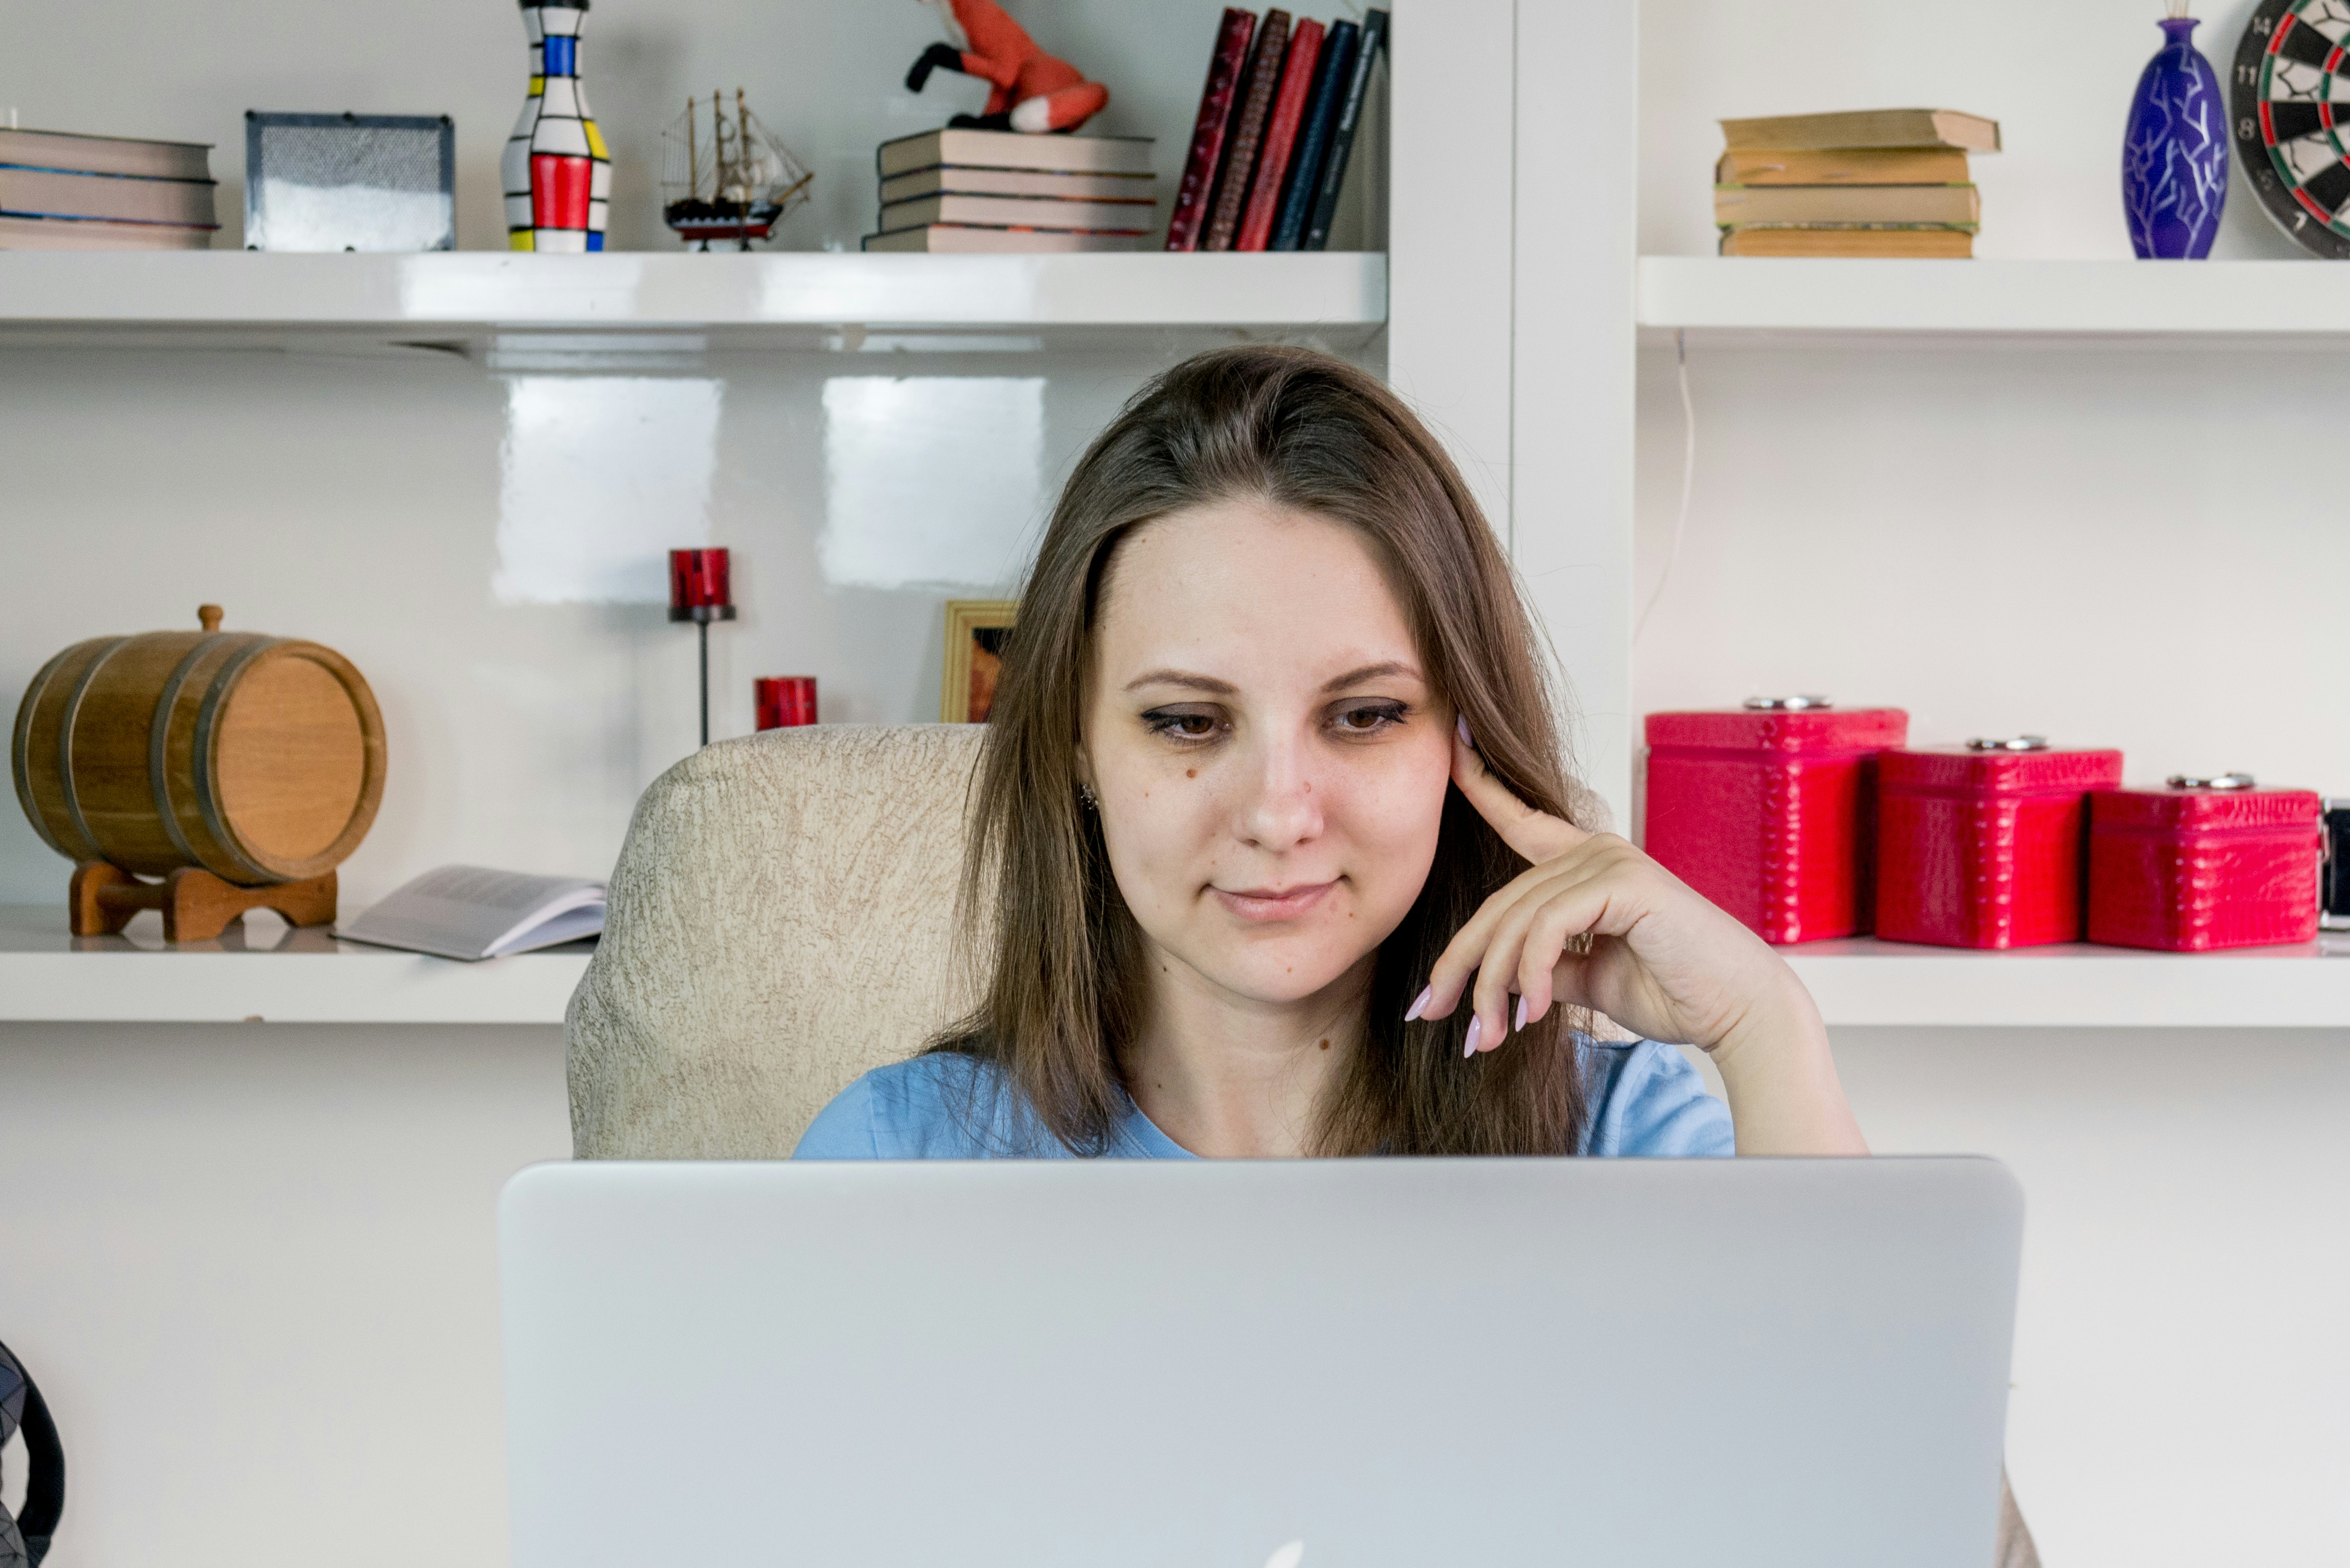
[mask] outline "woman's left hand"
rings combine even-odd
[[[1586,831],[1527,805],[1488,771],[1462,731],[1453,739],[1452,780],[1470,802],[1531,867],[1490,898],[1455,936],[1436,965],[1419,1016],[1447,1017],[1474,979],[1469,1052],[1498,1048],[1511,1030],[1544,1016],[1556,1001],[1586,1006],[1646,1037],[1719,1051],[1759,1027],[1809,1008],[1809,998],[1786,963],[1754,934],[1622,837]],[[1590,936],[1587,952],[1567,951],[1571,939]]]

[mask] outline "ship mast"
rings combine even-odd
[[[689,166],[688,199],[699,197],[698,152],[694,123],[696,99],[689,94],[685,132]]]
[[[758,193],[749,188],[757,171],[749,128],[749,119],[743,89],[737,86],[737,148],[743,165],[740,181],[745,191],[745,202],[756,201]]]
[[[715,164],[712,200],[724,202],[726,190],[737,182],[733,174],[733,162],[728,154],[728,140],[730,128],[724,119],[723,109],[723,93],[718,89],[712,89],[713,125],[713,161]]]

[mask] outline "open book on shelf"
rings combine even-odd
[[[585,879],[536,876],[463,865],[438,867],[408,882],[357,919],[338,928],[337,936],[348,940],[466,961],[476,961],[549,947],[601,933],[608,894],[605,884]]]

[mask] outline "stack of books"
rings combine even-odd
[[[1721,121],[1727,149],[1716,170],[1715,209],[1722,255],[1970,258],[1981,215],[1979,192],[1970,177],[1968,154],[2000,151],[1998,122],[1953,110],[1896,109]]]
[[[879,148],[879,221],[862,248],[877,252],[981,253],[1067,252],[1130,249],[1157,226],[1153,140],[946,129],[886,141]]]
[[[83,135],[0,128],[0,249],[205,249],[216,229],[213,183],[209,171],[209,145]]]
[[[1167,234],[1166,250],[1321,250],[1326,247],[1374,67],[1387,44],[1388,12],[1370,8],[1362,23],[1295,21],[1284,10],[1270,9],[1261,20],[1249,11],[1225,10]]]

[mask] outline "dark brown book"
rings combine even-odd
[[[1215,251],[1231,250],[1243,212],[1257,156],[1272,107],[1286,50],[1292,18],[1284,10],[1269,9],[1260,27],[1237,109],[1223,170],[1219,182],[1201,249]]]
[[[1170,251],[1197,250],[1204,230],[1213,187],[1256,20],[1251,12],[1228,8],[1223,14],[1163,248]]]

